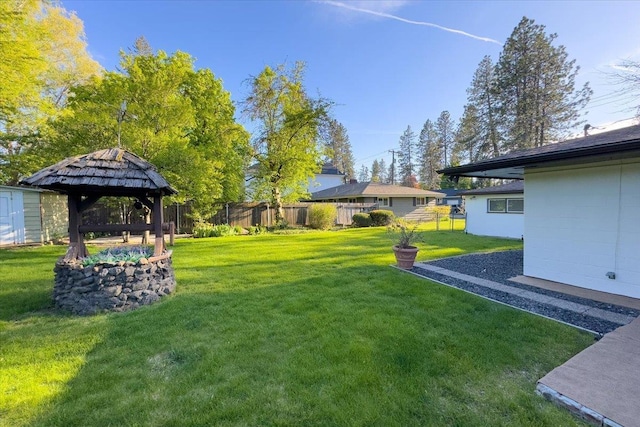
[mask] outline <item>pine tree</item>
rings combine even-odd
[[[442,165],[445,167],[451,165],[451,152],[453,148],[454,140],[454,125],[449,112],[447,111],[443,111],[438,118],[436,124],[435,128],[437,140],[442,152]]]
[[[546,35],[544,26],[535,24],[534,20],[523,17],[506,42],[496,66],[496,88],[498,93],[501,125],[507,142],[506,150],[537,147],[567,136],[569,130],[580,124],[580,110],[588,103],[592,92],[587,82],[579,91],[575,87],[575,79],[579,70],[574,60],[569,61],[565,46],[553,46],[557,34]]]
[[[440,147],[437,141],[437,137],[434,124],[431,120],[427,120],[424,124],[419,136],[418,147],[419,176],[420,180],[427,189],[438,189],[440,181],[439,177],[436,171],[442,167],[441,160],[442,156]]]
[[[379,173],[380,178],[380,182],[383,183],[387,184],[389,183],[388,176],[388,171],[385,160],[380,158],[379,162],[380,174]]]
[[[479,118],[476,108],[471,104],[467,104],[464,109],[463,115],[461,118],[455,133],[455,141],[453,151],[453,157],[460,163],[471,163],[480,159],[483,142]]]
[[[329,156],[332,163],[336,168],[345,174],[345,179],[348,180],[355,177],[354,160],[350,143],[346,128],[335,119],[331,119],[328,123],[328,128],[326,132],[327,146],[329,150]]]
[[[370,181],[370,177],[369,170],[365,165],[362,165],[360,171],[359,170],[358,181],[361,182],[368,182]]]
[[[467,90],[467,106],[465,106],[465,112],[462,120],[471,121],[470,115],[475,116],[477,141],[475,145],[475,160],[496,157],[500,155],[501,135],[498,128],[498,106],[496,88],[495,69],[489,56],[485,56],[479,64],[477,69],[474,74],[471,85]],[[464,116],[469,116],[466,120]],[[465,127],[469,128],[468,123]]]
[[[371,169],[371,182],[381,182],[381,170],[380,165],[378,159],[374,160]]]
[[[411,177],[413,173],[415,158],[415,134],[409,125],[400,138],[399,144],[400,150],[399,148],[398,164],[399,162],[398,170],[399,180],[403,186],[412,186]]]

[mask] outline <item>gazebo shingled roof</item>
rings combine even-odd
[[[162,200],[162,196],[178,193],[157,171],[154,166],[136,155],[120,148],[111,148],[83,155],[68,158],[41,170],[20,182],[24,184],[68,194],[69,216],[69,234],[70,244],[65,259],[70,260],[87,256],[87,251],[83,241],[83,234],[90,231],[154,231],[156,238],[154,256],[160,255],[164,250]],[[88,226],[82,225],[82,213],[103,196],[134,197],[148,208],[153,214],[153,224],[112,224]]]
[[[68,158],[41,170],[21,182],[30,185],[65,193],[75,193],[80,192],[84,195],[97,194],[108,196],[135,196],[141,194],[153,194],[168,195],[178,193],[157,171],[155,167],[135,154],[119,148],[111,148],[83,155]]]

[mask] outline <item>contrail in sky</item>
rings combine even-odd
[[[356,7],[340,2],[329,0],[321,0],[318,2],[338,7],[364,13],[391,19],[410,24],[432,27],[445,31],[461,35],[482,41],[493,43],[500,45],[502,45],[502,43],[494,39],[475,35],[459,30],[450,28],[427,22],[417,21],[407,19],[386,13]]]

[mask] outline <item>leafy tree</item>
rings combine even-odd
[[[420,180],[427,189],[439,189],[440,179],[437,170],[442,167],[442,149],[438,142],[438,137],[436,131],[435,126],[431,120],[427,120],[424,124],[419,136],[418,145],[418,151],[419,173]]]
[[[377,159],[373,161],[371,169],[371,182],[381,182],[381,172],[382,172],[379,161]]]
[[[479,64],[474,74],[471,85],[467,90],[467,103],[462,119],[465,123],[468,138],[473,126],[475,136],[473,150],[475,154],[472,161],[499,156],[502,140],[499,128],[499,120],[495,73],[493,64],[489,56],[485,56]],[[469,123],[472,119],[474,123],[472,127]]]
[[[315,99],[308,96],[303,85],[304,63],[298,61],[293,68],[288,69],[283,65],[273,68],[268,66],[258,75],[250,79],[251,90],[244,102],[244,114],[257,125],[257,130],[252,138],[253,158],[256,162],[255,173],[252,185],[256,195],[269,196],[275,207],[277,223],[284,219],[283,204],[284,199],[295,200],[308,196],[307,182],[319,170],[324,148],[319,139],[320,128],[328,121],[328,111],[331,106],[330,102],[321,98]]]
[[[403,186],[412,186],[411,176],[413,175],[415,157],[415,134],[409,125],[400,138],[399,145],[399,177]]]
[[[179,192],[177,201],[192,200],[195,217],[205,217],[212,214],[220,202],[240,200],[243,189],[243,172],[249,150],[247,133],[234,119],[235,109],[228,93],[209,69],[193,70],[193,57],[181,51],[169,56],[164,51],[137,53],[121,53],[120,71],[108,72],[88,84],[75,87],[64,115],[54,123],[56,132],[53,143],[46,148],[50,157],[62,158],[118,145],[141,156],[153,164]]]
[[[534,20],[523,17],[506,42],[496,66],[496,86],[499,102],[501,121],[503,127],[507,150],[537,147],[566,136],[569,130],[580,124],[580,111],[588,102],[592,93],[588,83],[576,91],[575,80],[579,70],[574,60],[569,61],[565,47],[552,45],[558,35],[554,34],[546,35],[544,26],[535,24]]]
[[[449,166],[452,162],[451,153],[454,143],[454,125],[449,112],[444,110],[437,119],[435,127],[435,132],[437,143],[441,149],[442,157],[442,165],[445,167]]]
[[[347,181],[355,176],[354,165],[354,160],[352,150],[346,128],[335,119],[329,119],[327,127],[327,145],[329,150],[329,154],[332,164],[339,170],[344,173],[345,173]]]
[[[65,105],[72,86],[85,82],[100,71],[100,65],[91,58],[86,49],[82,22],[73,14],[66,11],[55,2],[40,0],[9,0],[0,2],[0,27],[2,35],[0,39],[0,74],[2,81],[0,88],[0,183],[16,184],[20,178],[44,166],[46,159],[33,151],[49,139],[49,123],[56,118]]]

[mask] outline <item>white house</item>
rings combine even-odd
[[[340,171],[331,163],[325,163],[322,167],[320,173],[315,174],[314,178],[309,181],[308,192],[312,193],[324,190],[328,188],[336,187],[345,184],[345,173]]]
[[[460,176],[485,177],[508,179],[524,179],[526,197],[524,203],[524,275],[600,291],[640,298],[640,222],[637,215],[640,210],[640,125],[638,125],[521,151],[515,152],[492,159],[438,171],[454,178]]]
[[[42,243],[68,236],[68,221],[67,198],[54,192],[21,187],[0,186],[0,246],[6,246],[18,244]]]
[[[524,181],[515,181],[507,184],[465,191],[460,193],[464,199],[466,215],[466,232],[476,235],[512,238],[520,239],[524,237]]]

